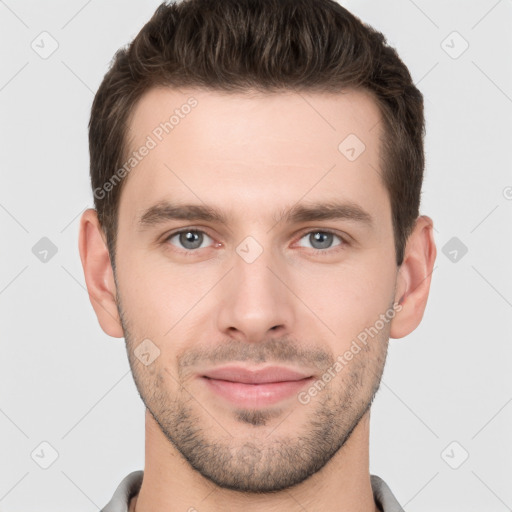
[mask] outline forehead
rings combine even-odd
[[[324,148],[338,149],[338,143],[349,133],[356,135],[365,143],[379,134],[381,117],[376,101],[370,92],[360,89],[343,90],[338,93],[287,92],[271,93],[252,91],[236,93],[195,88],[181,89],[166,87],[151,88],[142,96],[134,107],[127,131],[127,138],[130,148],[144,142],[144,137],[149,135],[159,143],[172,132],[175,139],[181,135],[186,136],[194,132],[196,145],[209,146],[226,146],[225,139],[234,136],[239,143],[249,146],[254,135],[258,136],[255,145],[267,138],[266,149],[271,150],[276,144],[268,144],[273,140],[279,144],[286,142],[305,142],[307,150],[319,146],[319,137],[324,138]],[[239,146],[230,149],[235,152]]]
[[[307,199],[316,200],[326,194],[368,205],[375,210],[390,207],[380,172],[379,150],[382,125],[379,109],[371,93],[361,90],[349,90],[338,93],[285,92],[273,93],[250,92],[230,93],[195,88],[183,89],[160,87],[149,90],[135,106],[127,129],[128,158],[136,152],[121,198],[120,211],[123,204],[134,213],[162,200],[203,202],[228,209],[238,207],[249,213],[251,207],[270,208],[276,204],[293,204],[307,195]]]

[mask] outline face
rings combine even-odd
[[[130,151],[150,148],[125,179],[120,200],[116,260],[116,294],[130,362],[137,388],[148,410],[166,437],[195,470],[221,487],[250,492],[280,490],[303,481],[329,462],[364,417],[378,388],[386,357],[397,280],[390,201],[379,171],[380,115],[373,98],[363,91],[349,91],[342,94],[225,94],[196,89],[178,90],[160,88],[145,94],[134,111],[129,130]]]

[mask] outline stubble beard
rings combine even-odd
[[[279,427],[283,420],[292,419],[297,410],[274,407],[255,409],[233,408],[232,418],[216,417],[193,397],[173,370],[158,366],[158,359],[146,368],[135,356],[133,350],[138,343],[128,327],[125,314],[118,305],[126,342],[128,358],[138,392],[144,404],[167,439],[188,463],[204,477],[221,488],[247,493],[270,493],[290,488],[304,481],[323,468],[348,441],[352,433],[371,406],[379,387],[386,359],[390,329],[384,329],[362,349],[336,377],[306,405],[299,404],[297,408],[309,408],[306,420],[291,434],[284,433]],[[243,425],[247,425],[247,434],[238,438],[229,433],[229,425],[233,420],[237,422],[237,431]],[[177,381],[180,387],[172,396],[168,386],[178,387]]]

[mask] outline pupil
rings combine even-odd
[[[317,232],[313,234],[313,236],[316,244],[318,241],[320,246],[315,248],[328,248],[330,245],[331,239],[333,235],[329,233]],[[314,243],[312,245],[315,247]]]
[[[181,234],[182,240],[180,241],[185,248],[193,249],[198,247],[201,245],[201,241],[198,233],[197,232],[189,231],[190,232],[183,233]],[[186,244],[192,244],[192,247],[191,247]],[[199,240],[199,244],[197,244],[198,239]]]

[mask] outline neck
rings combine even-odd
[[[301,483],[291,488],[272,493],[252,494],[223,489],[215,485],[193,469],[163,434],[150,413],[146,411],[146,432],[144,477],[139,494],[130,502],[130,512],[149,512],[153,510],[181,510],[207,512],[238,512],[241,508],[246,512],[254,512],[264,510],[269,512],[285,510],[292,512],[307,511],[337,512],[341,510],[351,510],[351,512],[379,512],[373,498],[369,470],[369,410],[363,417],[345,444],[323,468]]]

